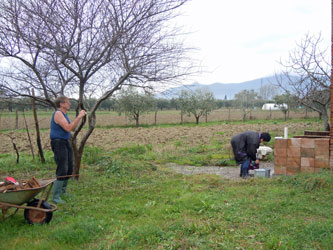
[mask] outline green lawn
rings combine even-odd
[[[121,148],[113,152],[105,152],[98,148],[86,148],[79,181],[70,181],[68,192],[74,195],[66,200],[66,204],[59,205],[49,224],[31,226],[25,221],[22,210],[12,217],[0,222],[0,249],[331,249],[333,244],[333,175],[330,171],[309,175],[304,174],[290,177],[277,177],[269,179],[254,179],[234,181],[222,179],[214,175],[206,175],[186,176],[174,173],[164,167],[164,163],[171,159],[170,155],[160,155],[149,146],[136,145],[131,147]],[[25,155],[21,156],[20,164],[15,164],[15,155],[0,155],[0,178],[9,175],[19,179],[35,176],[39,178],[48,178],[53,176],[55,167],[51,152],[45,152],[47,163],[43,165]],[[198,154],[198,149],[188,150],[187,160]]]

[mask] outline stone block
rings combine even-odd
[[[329,139],[315,139],[315,153],[316,157],[319,156],[323,156],[327,158],[329,157]]]
[[[288,139],[288,147],[299,147],[300,149],[301,145],[301,140],[303,139],[299,138],[290,138],[292,139]]]
[[[291,140],[289,139],[275,139],[274,142],[274,149],[279,148],[287,148],[288,144],[288,140]]]
[[[286,158],[287,156],[287,148],[274,148],[274,157],[282,157]]]
[[[300,167],[301,163],[301,158],[299,157],[288,157],[287,160],[287,167],[298,168]]]
[[[287,157],[279,156],[275,156],[274,159],[274,165],[281,166],[286,166],[287,164]]]
[[[304,148],[310,148],[314,149],[315,147],[315,139],[311,138],[302,138],[301,141],[301,147]]]
[[[319,157],[315,157],[315,168],[329,168],[329,159],[327,158]]]
[[[298,167],[299,168],[290,167],[288,166],[286,170],[286,174],[289,175],[294,175],[300,173],[301,169]]]
[[[301,157],[312,158],[316,157],[315,156],[315,149],[313,148],[301,148]]]
[[[304,167],[309,167],[314,168],[315,166],[315,159],[313,158],[301,157],[301,168]]]
[[[288,169],[284,166],[279,166],[275,165],[274,168],[274,174],[277,175],[286,175],[287,173],[286,169],[287,170]]]
[[[301,155],[301,148],[299,147],[293,147],[289,146],[287,149],[287,154],[288,158],[291,157],[300,157]]]
[[[307,173],[315,173],[315,168],[313,167],[301,166],[301,172],[304,173],[302,172]]]

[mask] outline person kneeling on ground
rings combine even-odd
[[[231,143],[235,160],[238,165],[241,165],[240,170],[240,177],[245,178],[249,177],[249,165],[251,160],[256,162],[254,163],[259,165],[259,160],[256,156],[258,148],[263,141],[269,142],[271,138],[270,134],[266,132],[260,133],[253,131],[248,131],[236,135],[231,139]]]

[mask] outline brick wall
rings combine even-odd
[[[291,138],[289,139],[275,139],[274,144],[274,173],[278,175],[293,175],[302,172],[306,172],[313,173],[319,171],[323,168],[329,168],[329,138]]]

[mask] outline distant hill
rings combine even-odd
[[[169,89],[157,95],[158,98],[167,98],[169,99],[180,96],[179,95],[182,89],[189,89],[193,90],[205,87],[209,89],[214,95],[215,99],[225,99],[225,96],[229,100],[234,98],[235,95],[243,90],[254,90],[258,92],[262,86],[271,84],[277,86],[277,82],[275,76],[268,76],[270,77],[261,78],[249,81],[238,83],[215,83],[208,85],[198,83],[194,83],[189,85],[185,85],[178,87]]]

